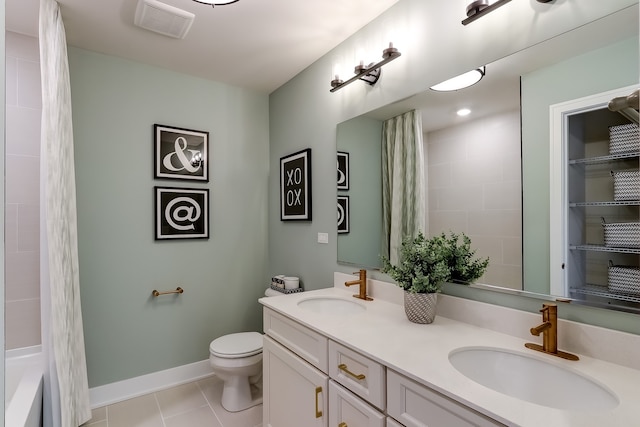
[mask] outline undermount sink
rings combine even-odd
[[[450,362],[457,370],[470,379],[497,392],[539,405],[565,410],[595,411],[614,409],[619,403],[618,398],[604,387],[580,374],[566,368],[523,354],[495,348],[481,347],[468,347],[452,351],[449,355]]]
[[[298,302],[298,306],[303,309],[316,313],[323,314],[338,314],[342,315],[349,314],[354,314],[362,312],[366,310],[366,307],[362,304],[355,301],[339,297],[334,297],[328,296],[326,297],[315,297],[304,299]]]

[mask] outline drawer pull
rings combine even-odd
[[[322,394],[322,387],[316,387],[315,392],[315,418],[319,418],[323,416],[323,412],[322,411],[318,409],[318,397],[321,392]]]
[[[348,427],[347,423],[343,422],[342,422],[337,426],[340,427]]]
[[[338,365],[339,370],[343,371],[344,372],[350,376],[358,380],[363,380],[366,378],[364,374],[356,374],[348,370],[347,365],[345,364],[342,364]]]

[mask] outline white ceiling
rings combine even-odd
[[[161,0],[168,4],[193,13],[197,16],[184,40],[170,38],[144,30],[133,25],[137,0],[59,0],[66,31],[68,44],[97,52],[117,56],[232,85],[269,93],[276,89],[354,33],[399,0],[243,0],[233,4],[214,8],[188,0]],[[37,20],[39,0],[6,0],[6,30],[37,36]]]

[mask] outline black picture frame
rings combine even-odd
[[[337,190],[349,190],[349,153],[345,152],[337,151]]]
[[[155,206],[155,240],[196,239],[209,239],[209,189],[165,187],[155,186],[154,190]]]
[[[154,179],[170,179],[209,182],[209,132],[175,127],[158,124],[154,124]]]
[[[311,162],[311,149],[308,148],[280,158],[280,217],[281,221],[312,221]]]
[[[350,225],[349,202],[349,196],[337,196],[337,234],[346,234],[350,232]]]

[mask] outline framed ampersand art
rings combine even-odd
[[[208,207],[209,189],[154,187],[155,193],[155,240],[193,239],[209,239],[209,214]]]
[[[155,124],[154,129],[154,142],[155,158],[154,179],[172,179],[208,182],[209,157],[208,156],[209,136],[208,132],[185,129]]]

